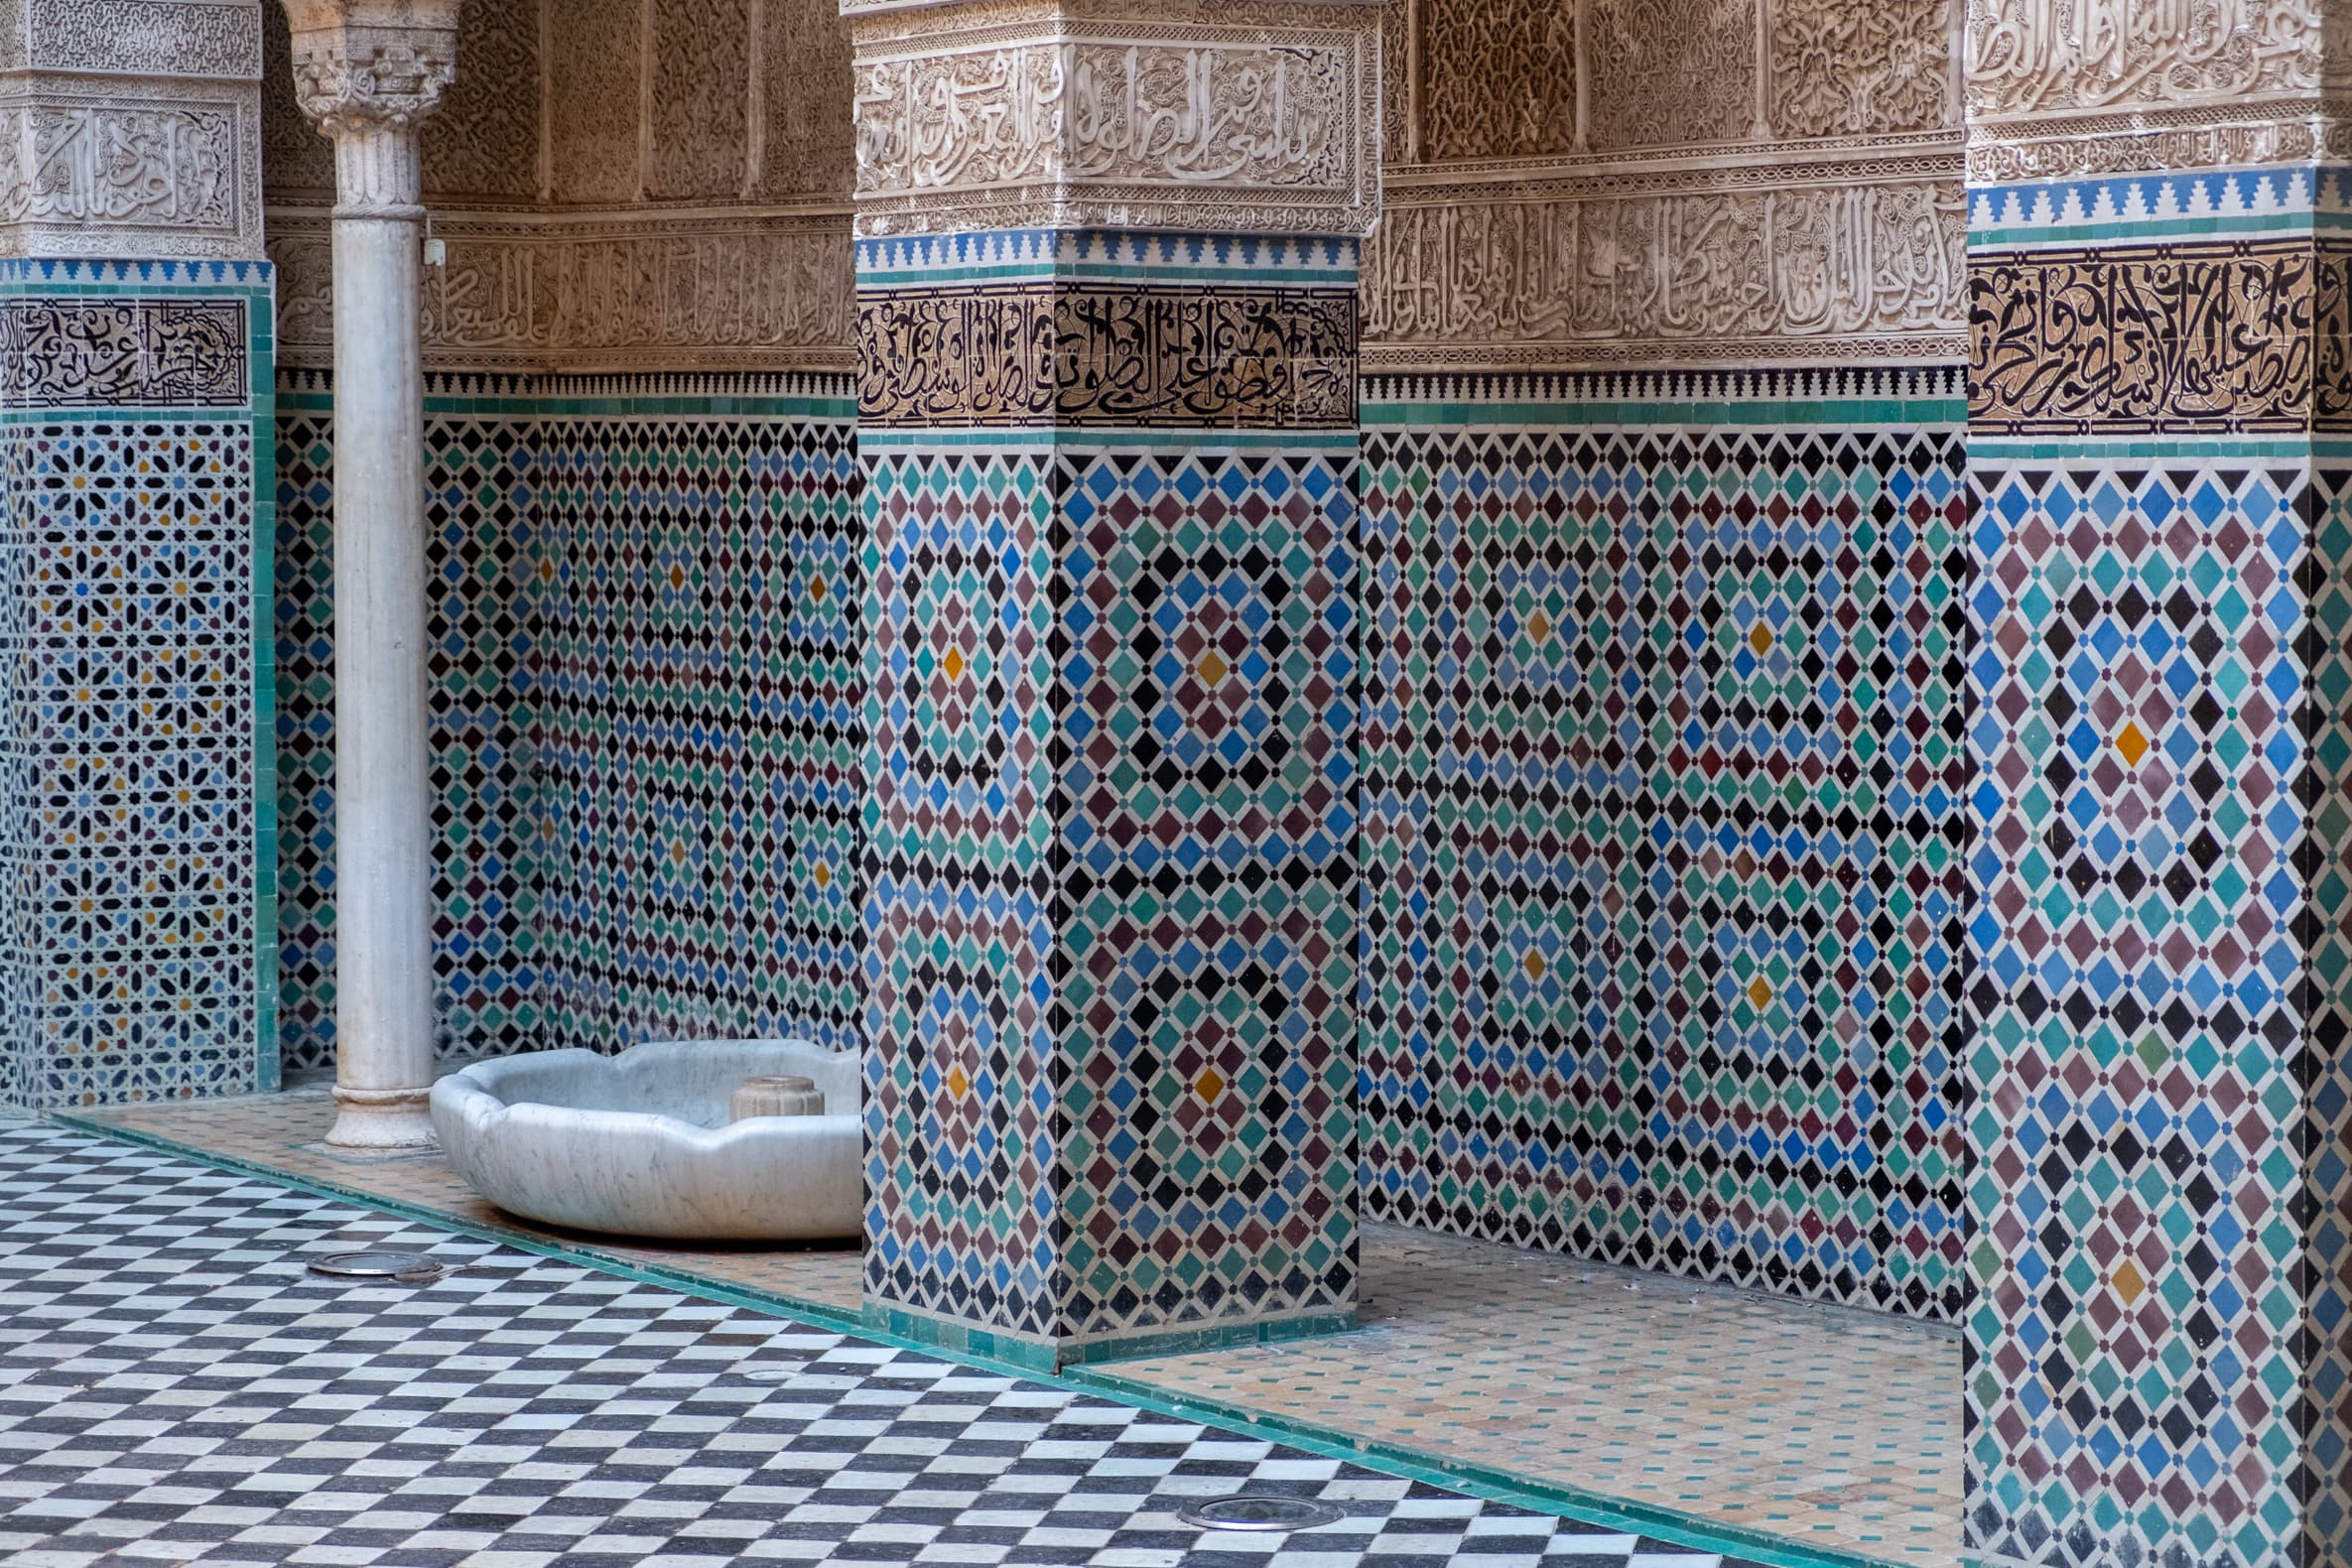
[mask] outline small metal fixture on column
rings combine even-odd
[[[429,1147],[434,1023],[431,913],[431,814],[420,291],[424,229],[418,129],[454,78],[458,0],[287,0],[298,101],[336,149],[337,195],[332,231],[334,350],[334,582],[336,632],[337,1117],[326,1141],[333,1149],[377,1153]]]

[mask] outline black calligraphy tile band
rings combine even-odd
[[[863,290],[859,297],[859,422],[868,428],[1046,427],[1351,429],[1356,425],[1357,298],[1353,289],[1179,286],[1033,281],[993,287]]]
[[[2300,432],[2341,427],[2352,414],[2352,373],[2344,342],[2352,321],[2347,305],[2345,246],[2304,238],[1979,253],[1970,257],[1970,426],[1978,434],[2105,434]]]
[[[24,409],[243,407],[250,400],[246,303],[235,299],[145,299],[94,297],[50,297],[0,301],[0,407]]]

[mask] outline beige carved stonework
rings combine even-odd
[[[0,8],[0,255],[256,256],[262,249],[260,111],[261,13],[259,0],[21,0]]]
[[[1365,259],[1366,368],[1688,363],[1951,359],[1964,350],[1964,211],[1958,183],[1948,180],[1856,182],[1832,168],[1813,186],[1654,191],[1563,182],[1559,195],[1534,200],[1456,190],[1438,199],[1392,204]]]
[[[1737,140],[1756,124],[1757,8],[1761,0],[1583,0],[1587,30],[1586,63],[1588,144],[1597,150]]]
[[[1965,84],[1970,179],[1998,182],[2082,174],[2308,160],[2343,155],[2345,137],[2334,121],[2344,106],[2329,97],[2348,62],[2329,63],[2330,48],[2346,22],[2324,16],[2320,0],[1967,0]]]
[[[858,16],[854,24],[856,193],[860,233],[882,234],[1084,224],[1215,231],[1365,234],[1377,218],[1379,174],[1378,12],[1371,5],[1282,4],[1248,9],[1170,4],[1140,12],[1075,0],[1061,4],[962,4]]]
[[[423,325],[427,362],[438,367],[561,371],[661,368],[849,369],[853,363],[851,248],[846,211],[751,217],[705,210],[686,221],[643,214],[580,218],[454,216],[435,230],[448,246],[448,262],[425,273]],[[280,358],[290,364],[326,364],[331,359],[330,266],[325,214],[281,213],[273,224],[270,254],[279,267]]]
[[[1769,11],[1771,48],[1766,114],[1779,136],[1831,136],[1927,130],[1959,124],[1960,107],[1953,89],[1948,0],[1772,0]]]
[[[326,135],[371,126],[412,127],[434,114],[455,75],[458,0],[284,0],[289,22],[297,103]]]
[[[1422,141],[1432,159],[1483,159],[1572,152],[1576,130],[1576,14],[1574,6],[1495,5],[1489,0],[1423,0]],[[1383,62],[1401,70],[1403,62]]]

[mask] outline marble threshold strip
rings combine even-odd
[[[1768,1568],[1899,1568],[1888,1559],[1796,1543],[1785,1537],[1569,1486],[1533,1481],[1495,1466],[1459,1463],[1411,1446],[1365,1438],[1221,1400],[1173,1397],[1156,1385],[1118,1375],[1103,1363],[1070,1365],[1059,1372],[897,1333],[835,1305],[733,1283],[689,1269],[658,1266],[607,1252],[589,1243],[562,1243],[539,1234],[473,1220],[370,1192],[358,1184],[325,1181],[72,1112],[51,1111],[48,1120],[92,1136],[145,1147],[238,1175],[252,1177],[539,1255],[954,1362],[981,1371],[1108,1397],[1139,1408],[1293,1445],[1329,1458],[1372,1463],[1402,1477],[1601,1527],[1647,1535],[1697,1552],[1741,1557]]]

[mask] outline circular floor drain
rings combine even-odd
[[[1205,1501],[1179,1510],[1178,1517],[1182,1522],[1204,1528],[1249,1531],[1282,1531],[1306,1529],[1338,1522],[1344,1515],[1341,1510],[1321,1502],[1284,1496],[1239,1495]]]
[[[442,1267],[423,1254],[385,1249],[366,1249],[326,1254],[312,1259],[309,1264],[310,1272],[327,1277],[363,1280],[386,1279],[408,1283],[430,1283],[442,1278]]]

